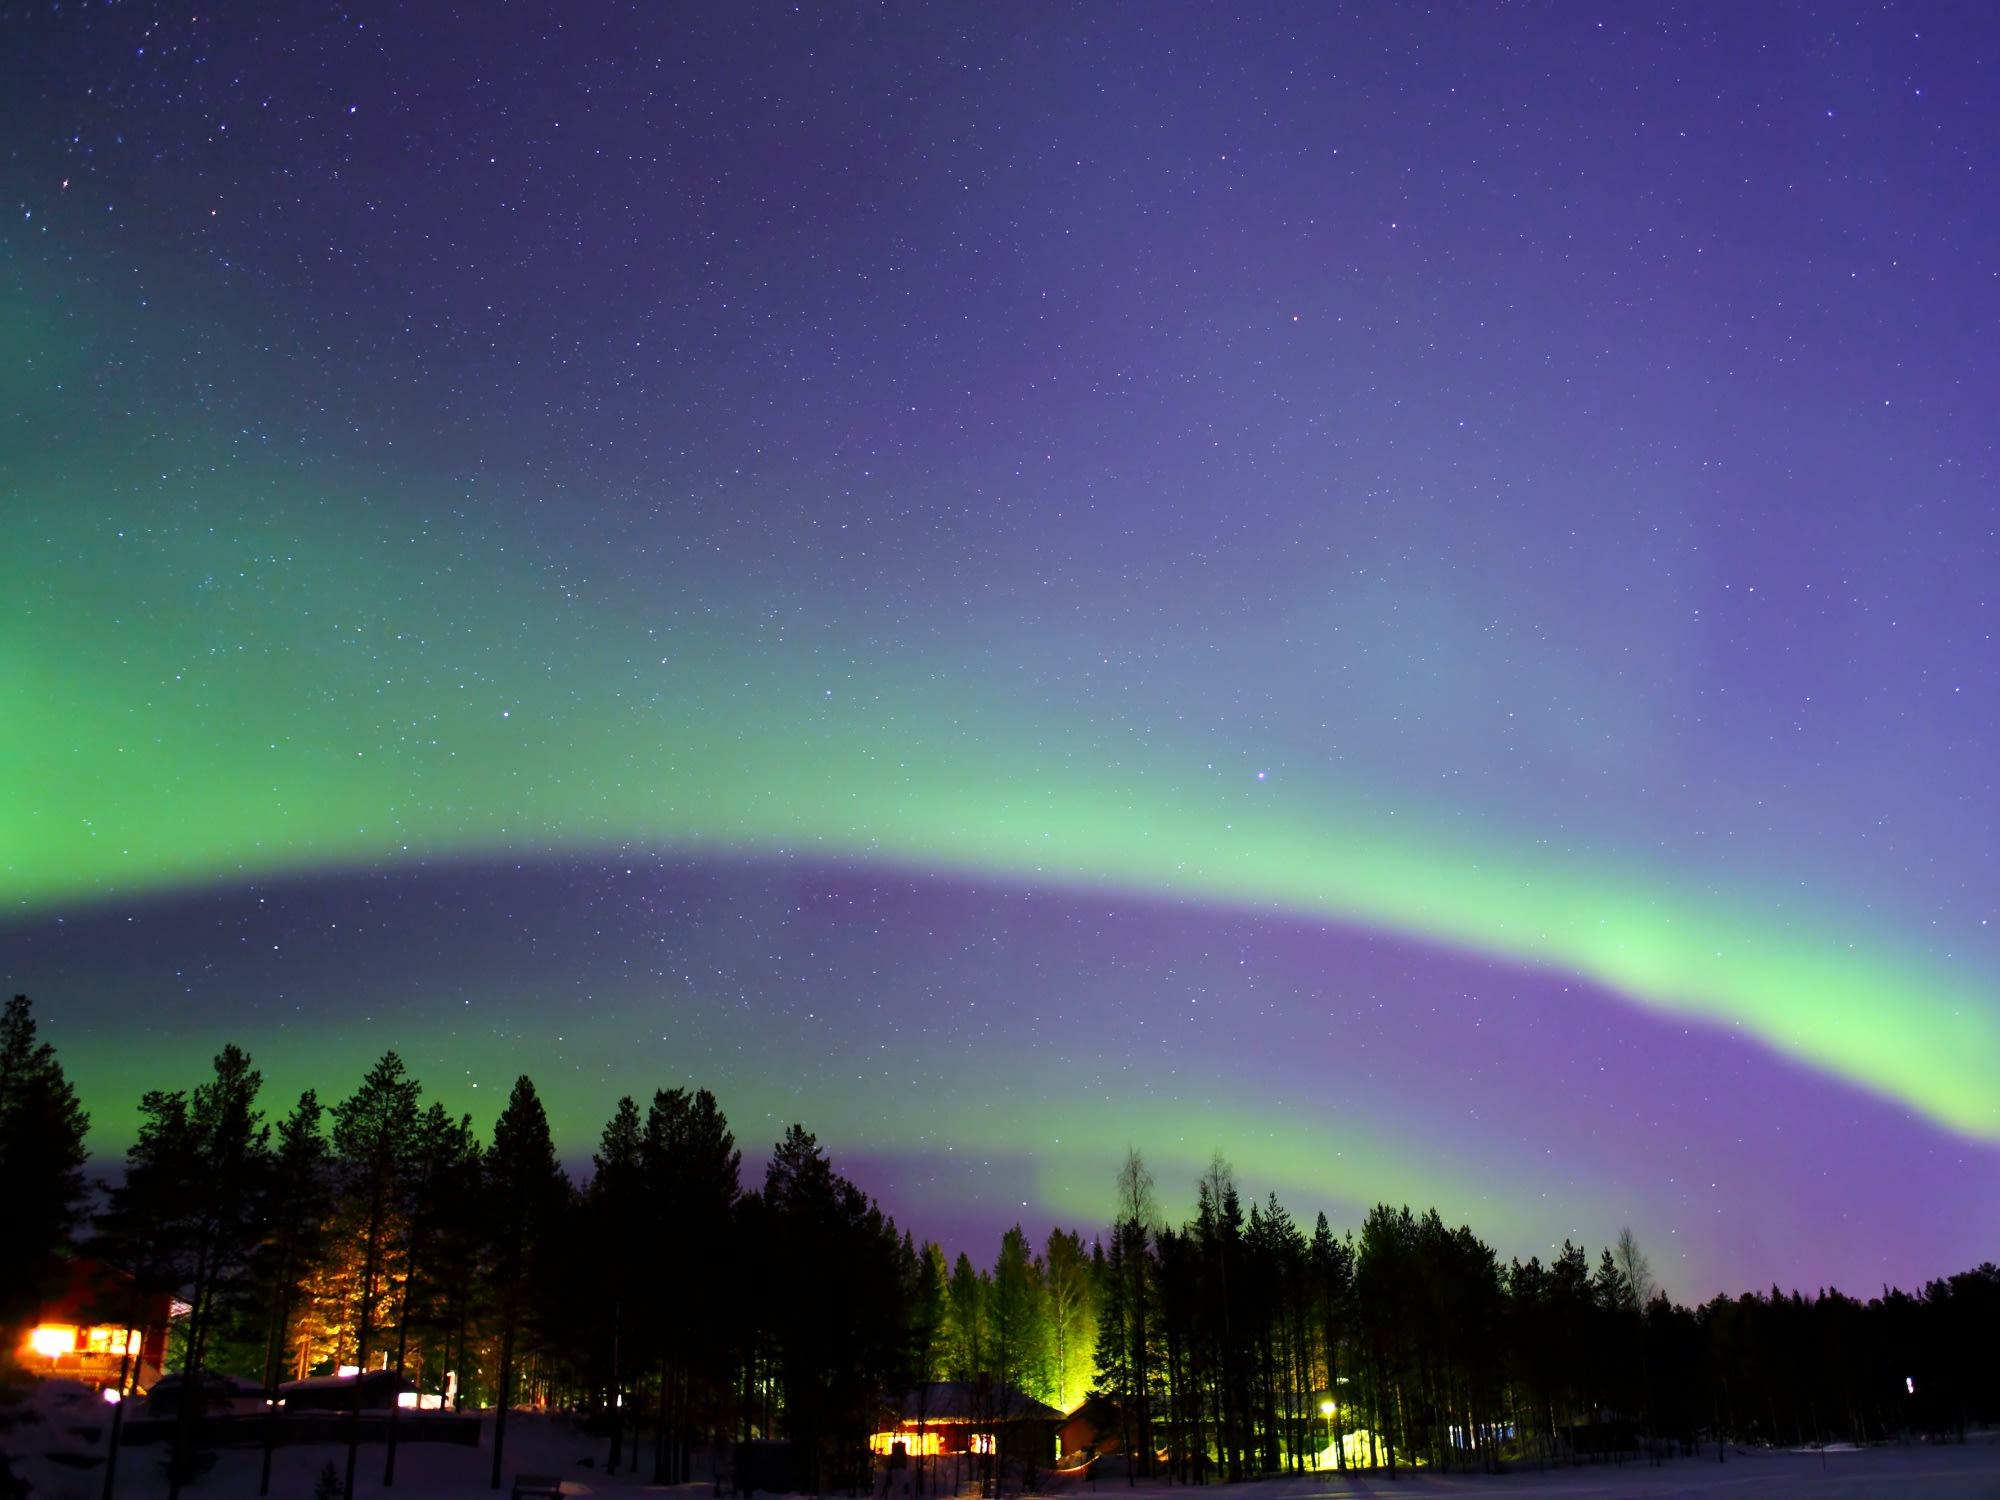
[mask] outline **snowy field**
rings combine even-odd
[[[1817,1453],[1731,1451],[1727,1463],[1679,1458],[1657,1469],[1640,1464],[1589,1467],[1542,1473],[1526,1469],[1498,1476],[1413,1474],[1285,1477],[1200,1490],[1204,1500],[1337,1500],[1341,1497],[1483,1497],[1487,1500],[1723,1500],[1902,1497],[1912,1500],[2000,1500],[2000,1434],[1988,1433],[1966,1443]],[[604,1475],[605,1443],[576,1433],[563,1421],[520,1414],[510,1419],[500,1496],[508,1496],[516,1473],[560,1475],[566,1496],[669,1491],[632,1474]],[[483,1500],[490,1495],[491,1427],[479,1449],[420,1444],[399,1448],[397,1485],[386,1493],[381,1486],[383,1451],[379,1445],[363,1445],[357,1472],[356,1496],[402,1495],[412,1500]],[[300,1446],[276,1451],[270,1494],[278,1500],[308,1500],[324,1464],[344,1465],[344,1447]],[[256,1495],[260,1452],[223,1451],[214,1470],[183,1492],[191,1500],[249,1500]],[[166,1494],[158,1447],[123,1452],[115,1492],[123,1500],[158,1500]],[[98,1500],[103,1470],[53,1469],[36,1463],[30,1476],[43,1500]],[[1189,1491],[1163,1485],[1056,1483],[1041,1490],[1059,1500],[1163,1500]],[[706,1481],[674,1488],[686,1500],[703,1500],[712,1490]]]

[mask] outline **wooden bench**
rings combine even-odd
[[[562,1500],[562,1481],[559,1476],[540,1474],[517,1473],[512,1488],[512,1500]]]

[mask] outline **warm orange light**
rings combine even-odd
[[[139,1353],[139,1340],[136,1330],[128,1330],[107,1326],[85,1329],[82,1344],[84,1352],[95,1355],[120,1356]]]
[[[40,1325],[33,1329],[29,1337],[29,1344],[36,1354],[51,1359],[74,1352],[77,1328],[67,1325]]]
[[[933,1430],[920,1433],[891,1431],[872,1433],[870,1440],[871,1449],[877,1456],[892,1456],[895,1444],[902,1443],[908,1456],[936,1456],[941,1453],[941,1434]]]

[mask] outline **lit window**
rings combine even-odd
[[[907,1456],[936,1456],[942,1451],[942,1435],[936,1431],[916,1432],[886,1431],[871,1434],[870,1441],[871,1451],[880,1456],[892,1456],[896,1445],[903,1445]]]
[[[32,1330],[29,1340],[30,1346],[37,1355],[51,1359],[75,1352],[77,1328],[66,1325],[39,1325]]]
[[[107,1327],[91,1327],[84,1332],[84,1351],[94,1355],[121,1356],[138,1353],[138,1339],[136,1331]]]

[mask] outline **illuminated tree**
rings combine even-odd
[[[321,1128],[324,1112],[314,1091],[307,1089],[289,1115],[277,1126],[277,1144],[264,1202],[264,1235],[252,1263],[253,1279],[263,1311],[263,1371],[268,1401],[258,1495],[268,1495],[277,1420],[276,1388],[286,1373],[289,1336],[302,1281],[323,1257],[331,1188],[331,1156]]]
[[[49,1043],[37,1042],[31,1003],[25,995],[15,995],[0,1016],[0,1204],[6,1204],[8,1228],[0,1237],[0,1327],[11,1326],[39,1305],[59,1269],[57,1253],[79,1221],[87,1195],[82,1170],[88,1121]]]
[[[1021,1391],[1042,1398],[1047,1392],[1047,1333],[1043,1286],[1025,1233],[1018,1224],[1005,1233],[991,1279],[991,1376],[1003,1390]]]
[[[968,1253],[961,1251],[954,1265],[947,1287],[947,1378],[959,1381],[975,1381],[987,1368],[987,1336],[989,1325],[990,1278],[974,1266]]]
[[[344,1205],[330,1216],[322,1254],[307,1263],[299,1280],[295,1308],[287,1333],[287,1370],[292,1379],[327,1372],[350,1359],[358,1334],[359,1294],[367,1258],[362,1242],[348,1233],[349,1218]],[[376,1295],[378,1318],[382,1315],[387,1293]]]
[[[400,1058],[390,1050],[371,1069],[354,1095],[334,1107],[333,1147],[343,1210],[342,1237],[351,1241],[360,1253],[359,1279],[353,1294],[353,1364],[367,1370],[376,1339],[387,1320],[385,1304],[404,1233],[404,1201],[416,1146],[420,1084],[408,1076]]]
[[[1074,1409],[1086,1395],[1090,1352],[1096,1343],[1097,1313],[1089,1260],[1078,1232],[1053,1229],[1048,1238],[1040,1271],[1046,1291],[1050,1385],[1053,1393],[1051,1404],[1066,1412]]]
[[[470,1246],[467,1230],[476,1215],[481,1152],[468,1115],[455,1118],[435,1101],[419,1120],[415,1133],[403,1204],[402,1271],[396,1303],[396,1338],[394,1368],[400,1389],[410,1355],[412,1330],[434,1310],[440,1289],[452,1283],[445,1271],[469,1269],[464,1256],[453,1252]],[[398,1444],[399,1406],[391,1406],[383,1485],[393,1487]]]
[[[1244,1243],[1245,1261],[1242,1291],[1250,1354],[1251,1415],[1257,1432],[1256,1455],[1263,1472],[1276,1472],[1289,1461],[1296,1470],[1310,1442],[1302,1421],[1310,1406],[1313,1387],[1307,1339],[1310,1317],[1306,1240],[1273,1193],[1262,1206],[1253,1204]]]
[[[370,1071],[355,1094],[334,1108],[333,1143],[346,1220],[340,1227],[341,1236],[358,1243],[359,1275],[354,1298],[354,1364],[365,1373],[376,1334],[382,1326],[402,1244],[404,1201],[416,1137],[420,1084],[408,1077],[400,1057],[389,1050]],[[343,1486],[344,1500],[351,1500],[359,1441],[359,1423],[350,1423]]]
[[[950,1313],[949,1273],[946,1267],[941,1247],[935,1242],[926,1242],[917,1254],[917,1273],[913,1296],[912,1327],[916,1348],[918,1379],[922,1386],[950,1377],[945,1363]]]
[[[1336,1239],[1324,1213],[1320,1213],[1308,1252],[1326,1402],[1333,1409],[1327,1414],[1337,1469],[1347,1469],[1346,1430],[1353,1416],[1347,1387],[1353,1384],[1349,1355],[1354,1318],[1354,1247],[1351,1239]]]

